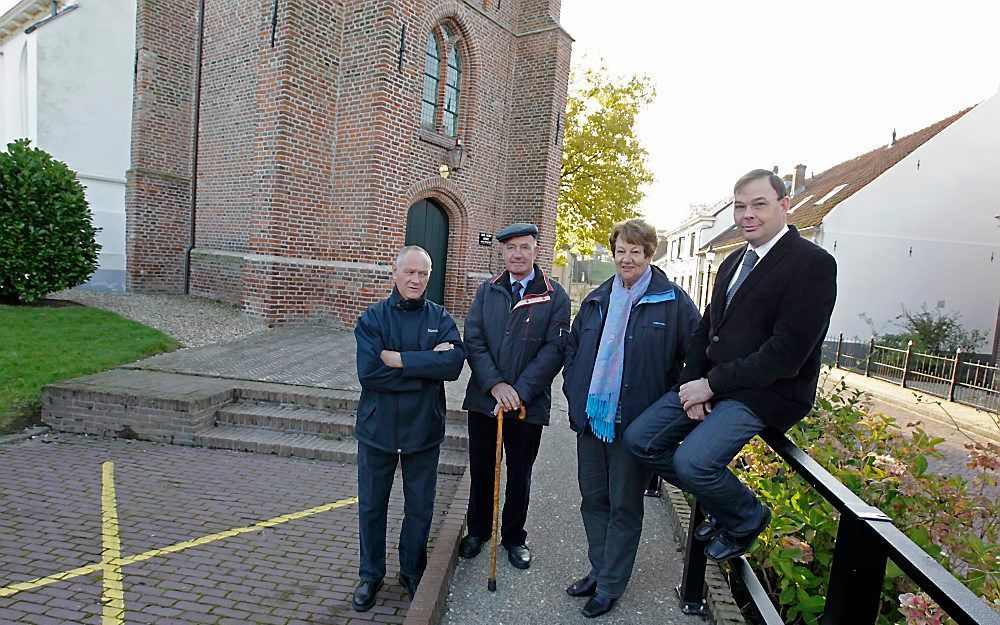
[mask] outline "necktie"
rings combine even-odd
[[[758,259],[756,252],[752,249],[748,249],[744,256],[739,274],[736,281],[726,294],[726,306],[727,310],[732,299],[755,265]]]
[[[511,285],[512,291],[512,303],[515,304],[520,300],[521,296],[521,289],[524,287],[520,281],[516,281]]]

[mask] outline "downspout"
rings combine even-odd
[[[197,40],[195,63],[193,117],[192,140],[192,163],[190,197],[190,219],[189,242],[185,249],[184,270],[184,294],[190,294],[191,260],[191,254],[196,242],[196,233],[198,168],[200,107],[202,80],[202,61],[204,34],[205,0],[200,0],[198,12]]]

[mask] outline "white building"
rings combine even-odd
[[[86,192],[101,246],[100,266],[88,284],[91,289],[125,290],[125,177],[129,166],[135,42],[136,3],[132,0],[104,0],[82,3],[38,0],[0,1],[0,33],[0,141],[3,147],[16,138],[26,137],[77,172]]]
[[[660,245],[653,263],[662,268],[670,279],[687,292],[699,308],[703,310],[711,294],[706,281],[710,273],[707,268],[709,262],[704,254],[699,252],[704,244],[732,224],[732,197],[728,197],[711,206],[694,208],[689,216],[679,225],[673,229],[660,233]]]
[[[978,350],[997,352],[1000,336],[1000,188],[995,177],[1000,170],[1000,94],[981,104],[805,180],[791,200],[790,223],[834,255],[838,262],[838,298],[831,322],[830,335],[867,339],[873,330],[861,315],[868,315],[879,333],[900,331],[894,322],[904,309],[918,313],[922,307],[946,313],[958,312],[965,329],[985,331],[989,339]],[[710,241],[703,251],[719,259],[742,244],[734,228]]]

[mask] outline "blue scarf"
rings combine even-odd
[[[613,279],[607,318],[601,336],[587,399],[586,412],[590,429],[598,439],[607,442],[613,442],[615,437],[615,421],[621,389],[624,353],[624,340],[631,310],[644,294],[650,283],[652,272],[648,265],[643,275],[632,285],[631,289],[626,289],[620,277],[616,275]]]

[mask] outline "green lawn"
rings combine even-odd
[[[180,344],[161,332],[103,310],[78,306],[60,307],[13,307],[0,305],[0,435],[15,432],[39,422],[41,388],[46,384],[100,371],[150,355],[175,349]]]

